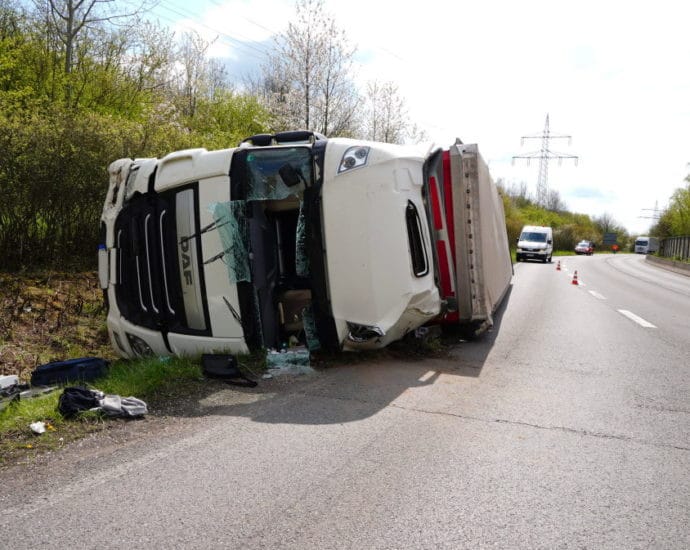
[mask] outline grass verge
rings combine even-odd
[[[95,431],[105,429],[108,424],[98,412],[85,413],[72,420],[64,419],[58,409],[58,402],[62,387],[48,394],[13,402],[0,412],[0,465],[22,456],[29,457],[53,450]],[[153,358],[133,361],[120,360],[113,363],[108,376],[87,385],[108,394],[137,397],[146,401],[163,395],[174,397],[182,386],[203,379],[198,360],[186,358]],[[45,422],[46,432],[37,436],[31,429],[30,423]]]

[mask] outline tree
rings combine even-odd
[[[617,228],[617,224],[612,215],[612,214],[605,212],[599,216],[594,218],[594,221],[602,233],[608,233],[613,232]]]
[[[125,29],[105,23],[97,32],[80,34],[78,52],[69,79],[72,85],[70,105],[65,105],[63,48],[44,19],[15,8],[8,0],[0,0],[0,190],[0,252],[4,269],[35,267],[67,268],[78,265],[92,268],[109,162],[119,158],[158,157],[175,150],[197,147],[217,148],[235,145],[244,136],[267,131],[267,114],[254,98],[230,93],[214,61],[208,59],[204,51],[197,61],[202,71],[190,73],[189,88],[193,88],[194,116],[184,116],[176,106],[177,82],[169,83],[179,56],[173,46],[171,34],[153,25],[137,24]]]
[[[317,79],[317,91],[315,115],[315,127],[325,135],[346,135],[354,129],[357,106],[359,100],[353,81],[350,77],[351,64],[355,49],[349,46],[345,32],[339,29],[331,18],[327,23],[329,27],[325,29],[324,71],[322,78]]]
[[[181,69],[177,73],[177,82],[172,85],[178,98],[178,105],[182,113],[188,117],[195,117],[198,101],[202,98],[212,97],[216,88],[221,87],[224,80],[223,69],[216,63],[209,60],[207,53],[212,43],[205,41],[196,31],[183,34],[177,57]]]
[[[99,29],[103,23],[112,23],[120,19],[133,17],[141,12],[144,4],[127,13],[117,13],[114,8],[114,0],[49,0],[45,3],[41,0],[33,0],[37,10],[45,15],[48,29],[59,41],[63,46],[64,73],[67,77],[65,87],[65,102],[70,107],[72,103],[72,83],[69,77],[73,71],[77,60],[77,52],[83,55],[84,51],[79,49],[87,39],[85,31]]]
[[[518,182],[512,182],[509,187],[505,187],[505,191],[518,208],[522,208],[532,204],[533,202],[530,196],[527,183],[524,181]]]
[[[289,23],[287,30],[277,37],[274,48],[263,67],[262,96],[280,129],[302,128],[327,134],[336,133],[342,135],[353,132],[355,127],[353,116],[357,102],[357,96],[351,75],[351,65],[355,49],[349,45],[345,32],[339,29],[331,16],[324,12],[324,0],[298,0],[296,4],[296,20]]]
[[[688,183],[686,187],[677,189],[673,194],[666,212],[672,236],[690,235],[690,175],[685,179]]]
[[[549,189],[546,199],[546,209],[555,212],[566,211],[567,206],[563,200],[562,200],[558,191],[554,189]]]
[[[399,93],[398,85],[391,81],[381,83],[377,81],[372,81],[367,84],[365,99],[365,117],[363,127],[363,132],[366,139],[391,143],[403,143],[408,133],[408,125],[404,100]]]

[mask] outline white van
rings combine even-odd
[[[645,236],[641,236],[636,239],[635,244],[635,253],[643,254],[647,254],[652,253],[658,251],[659,247],[659,243],[657,238]]]
[[[516,259],[518,262],[528,259],[536,259],[545,262],[551,262],[553,249],[553,235],[551,227],[541,226],[529,226],[524,226],[517,242]]]

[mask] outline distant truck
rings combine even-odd
[[[110,179],[101,222],[102,243],[99,250],[99,278],[108,300],[107,326],[113,346],[121,356],[186,355],[216,351],[239,353],[294,344],[333,349],[378,349],[429,322],[464,324],[478,329],[492,325],[492,315],[508,289],[512,274],[502,202],[476,146],[457,142],[447,149],[436,146],[404,146],[337,138],[329,139],[312,132],[297,131],[248,137],[238,147],[216,151],[197,149],[174,152],[160,159],[120,159],[109,166]]]
[[[643,254],[647,254],[657,252],[659,249],[659,243],[658,239],[654,237],[645,236],[641,236],[636,239],[634,246],[635,253]]]

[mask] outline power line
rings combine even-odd
[[[260,61],[264,59],[267,52],[259,47],[252,44],[250,39],[243,41],[228,34],[203,23],[199,18],[197,14],[184,9],[173,3],[164,1],[158,2],[157,7],[178,16],[189,20],[199,27],[202,27],[216,34],[219,41],[231,47],[240,54],[246,55]],[[181,20],[164,14],[158,11],[149,11],[150,15],[173,25],[178,25],[193,31],[194,27],[188,23],[186,23]],[[132,4],[130,0],[123,3]]]
[[[279,32],[272,29],[244,16],[238,15],[237,17],[241,18],[257,27],[267,31],[274,35],[280,34]],[[219,7],[223,7],[223,4],[217,0],[211,0],[211,3]]]
[[[194,21],[198,26],[203,27],[218,35],[223,41],[234,47],[249,49],[254,51],[264,56],[267,52],[258,47],[252,45],[251,41],[247,38],[241,35],[238,35],[245,40],[238,39],[224,32],[210,26],[204,23],[196,17],[196,15],[173,4],[174,7],[170,7],[170,2],[162,1],[159,4],[160,7],[181,17],[185,17]],[[179,21],[173,21],[173,23],[179,23]]]

